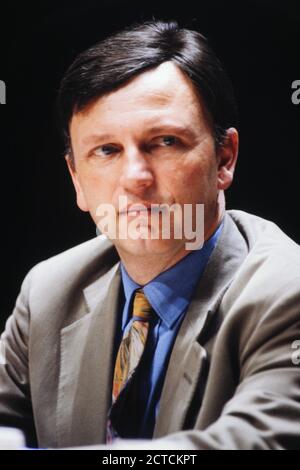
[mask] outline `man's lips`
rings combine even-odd
[[[155,211],[152,210],[151,212],[151,209],[141,209],[137,210],[134,210],[122,211],[118,214],[121,216],[127,215],[129,217],[133,217],[143,215],[149,215]]]
[[[127,214],[132,215],[136,215],[140,213],[146,213],[156,212],[159,208],[159,204],[153,204],[151,205],[133,205],[126,208],[119,212],[120,215]]]

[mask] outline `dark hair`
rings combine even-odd
[[[63,77],[59,91],[57,103],[66,147],[71,150],[69,126],[73,114],[80,111],[104,94],[113,90],[130,79],[146,70],[157,66],[166,61],[172,61],[188,76],[195,85],[201,96],[212,118],[216,146],[221,145],[226,134],[226,129],[237,124],[237,108],[231,83],[220,62],[210,47],[205,37],[196,31],[180,28],[176,22],[151,21],[129,27],[110,36],[78,55]]]

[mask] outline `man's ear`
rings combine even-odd
[[[75,163],[72,157],[68,154],[65,157],[69,172],[71,176],[76,193],[77,204],[79,208],[83,211],[87,212],[89,211],[85,198],[76,170],[75,165]]]
[[[217,152],[218,162],[218,189],[222,190],[226,190],[230,186],[232,182],[237,159],[238,153],[238,148],[239,142],[238,133],[235,128],[229,128],[226,132],[226,136],[223,143],[220,146]]]

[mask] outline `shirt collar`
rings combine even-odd
[[[195,288],[204,270],[208,260],[214,248],[223,226],[223,220],[212,236],[205,242],[201,248],[192,251],[177,263],[165,271],[160,274],[143,286],[136,283],[128,274],[122,262],[121,263],[121,271],[126,303],[129,304],[134,293],[137,289],[142,288],[144,293],[154,309],[163,322],[171,329],[179,318],[187,308]],[[123,328],[126,319],[123,318]]]

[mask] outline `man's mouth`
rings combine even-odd
[[[130,216],[135,216],[143,214],[149,214],[153,213],[158,212],[159,208],[159,204],[145,205],[138,204],[140,205],[134,204],[136,205],[132,205],[125,209],[124,209],[118,213],[121,215],[125,215],[126,214]]]

